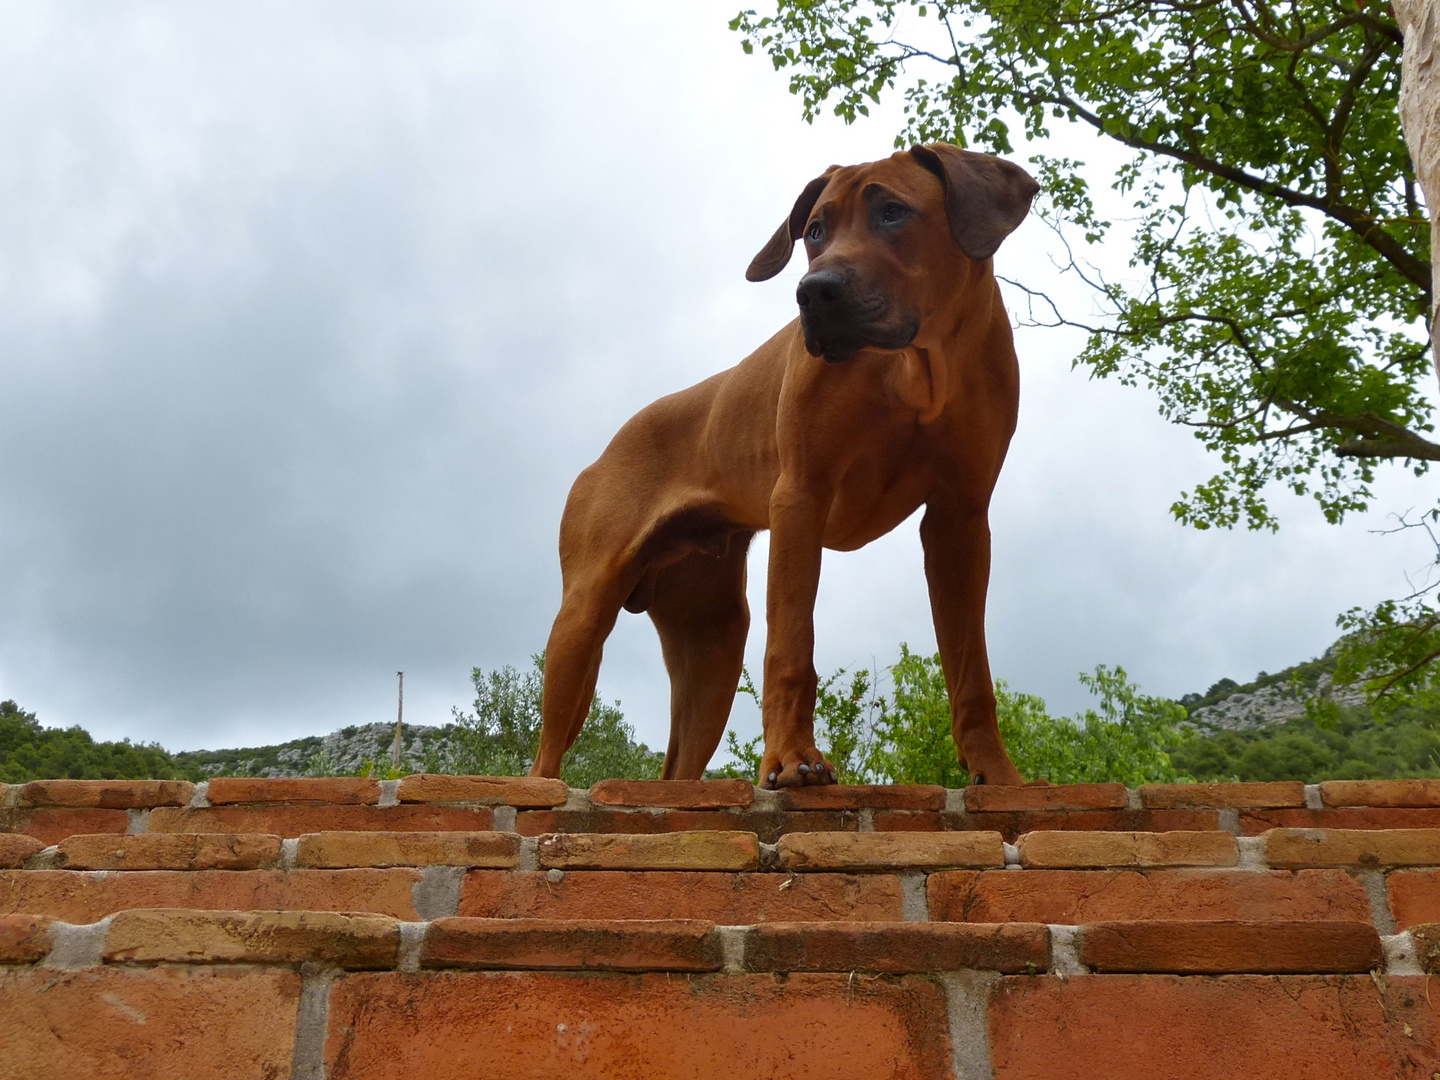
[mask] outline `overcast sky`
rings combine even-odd
[[[406,670],[407,721],[438,724],[470,699],[471,666],[524,665],[543,645],[559,596],[555,533],[568,485],[629,415],[653,399],[733,364],[792,317],[800,259],[771,283],[746,284],[742,272],[808,179],[828,165],[884,157],[899,124],[889,109],[850,129],[833,120],[808,127],[768,60],[744,56],[726,24],[738,3],[199,3],[0,4],[0,691],[52,725],[82,724],[99,737],[156,740],[172,749],[253,745],[394,717],[395,671]],[[1410,538],[1377,538],[1386,511],[1427,504],[1429,487],[1399,474],[1385,482],[1381,512],[1330,528],[1307,503],[1282,497],[1279,535],[1186,531],[1167,512],[1176,494],[1215,470],[1195,441],[1155,416],[1153,398],[1070,370],[1080,339],[1051,330],[1018,334],[1024,386],[1019,429],[995,501],[989,640],[995,674],[1069,712],[1087,703],[1075,672],[1118,662],[1150,692],[1176,695],[1316,656],[1334,637],[1337,611],[1404,591],[1403,573],[1427,560]],[[934,646],[914,519],[861,553],[827,553],[816,619],[821,672]],[[651,746],[666,743],[668,686],[649,620],[621,614],[599,681]],[[995,264],[1009,277],[1043,280],[1050,237],[1033,219],[1002,247]],[[764,544],[751,553],[752,609],[763,613]],[[1080,147],[1103,185],[1105,159],[1087,137]],[[757,617],[747,655],[758,670],[765,630]],[[753,711],[736,711],[740,733],[759,731]],[[1105,258],[1124,264],[1123,229]]]

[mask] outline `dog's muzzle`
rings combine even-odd
[[[796,295],[807,351],[832,363],[848,361],[863,348],[900,349],[911,343],[919,329],[919,317],[911,313],[896,313],[883,293],[858,288],[839,271],[828,269],[810,272],[798,283]]]

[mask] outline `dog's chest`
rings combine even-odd
[[[835,550],[854,550],[891,531],[913,513],[925,500],[931,479],[929,466],[916,460],[917,455],[898,452],[898,448],[876,447],[872,453],[857,455],[836,487],[826,520],[823,538],[824,546]]]

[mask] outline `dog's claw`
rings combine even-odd
[[[761,786],[772,789],[784,789],[793,787],[818,786],[838,783],[838,774],[834,767],[822,757],[819,751],[812,747],[800,752],[779,753],[765,763],[768,767],[760,774],[765,778]]]

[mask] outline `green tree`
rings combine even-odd
[[[508,665],[490,672],[476,667],[471,673],[476,695],[472,713],[453,708],[454,728],[445,759],[426,764],[435,771],[477,775],[520,775],[527,772],[534,759],[541,727],[541,697],[543,686],[543,655],[535,655],[532,668],[523,673]],[[664,755],[634,741],[634,729],[625,721],[618,702],[607,706],[596,694],[579,737],[562,762],[562,778],[573,786],[586,787],[603,778],[655,779],[659,776]]]
[[[23,710],[12,700],[0,701],[0,783],[20,783],[35,779],[170,779],[181,775],[172,756],[156,744],[133,744],[128,740],[117,742],[97,742],[80,726],[63,729],[43,727],[34,713]]]
[[[1172,763],[1167,748],[1186,746],[1190,737],[1182,726],[1187,710],[1172,701],[1140,694],[1122,669],[1100,666],[1093,675],[1080,675],[1081,682],[1098,698],[1097,706],[1073,718],[1050,716],[1043,698],[1010,690],[1001,680],[996,682],[997,716],[1008,751],[1023,775],[1059,783],[1102,782],[1172,782],[1189,778]],[[926,783],[958,788],[969,784],[969,774],[958,762],[944,677],[938,656],[917,655],[903,643],[899,660],[885,670],[892,688],[888,695],[877,689],[869,671],[838,671],[820,682],[815,713],[816,741],[844,783]],[[719,774],[753,778],[758,771],[763,740],[758,737],[742,744],[733,731],[727,733],[727,749],[735,761]],[[747,672],[739,690],[759,701],[759,694]]]
[[[895,142],[950,140],[1005,154],[1014,152],[1013,135],[1044,140],[1059,120],[1088,129],[1129,154],[1110,184],[1131,206],[1131,281],[1110,281],[1072,257],[1071,268],[1093,286],[1107,317],[1085,324],[1063,314],[1042,294],[1030,294],[1044,322],[1082,326],[1090,335],[1076,366],[1155,392],[1162,415],[1189,428],[1219,458],[1220,472],[1177,498],[1172,513],[1193,527],[1278,526],[1266,496],[1277,485],[1313,498],[1331,523],[1370,504],[1377,462],[1402,461],[1418,475],[1440,456],[1423,391],[1431,387],[1428,325],[1431,295],[1429,233],[1396,111],[1402,36],[1387,5],[1344,0],[777,0],[765,14],[743,11],[730,24],[790,75],[807,121],[827,105],[849,122],[893,90],[904,97],[906,122]],[[1422,592],[1372,611],[1352,611],[1343,622],[1369,650],[1342,670],[1401,696],[1435,685],[1440,631],[1417,641],[1414,626],[1440,627],[1431,594]],[[1109,243],[1113,225],[1098,213],[1084,163],[1040,152],[1030,158],[1046,193],[1036,208],[1064,237]]]
[[[1402,705],[1383,723],[1377,723],[1369,710],[1363,707],[1341,708],[1321,726],[1308,716],[1250,731],[1218,730],[1193,739],[1171,750],[1175,764],[1201,781],[1253,781],[1296,780],[1312,783],[1338,779],[1429,778],[1440,776],[1440,727],[1435,714]]]

